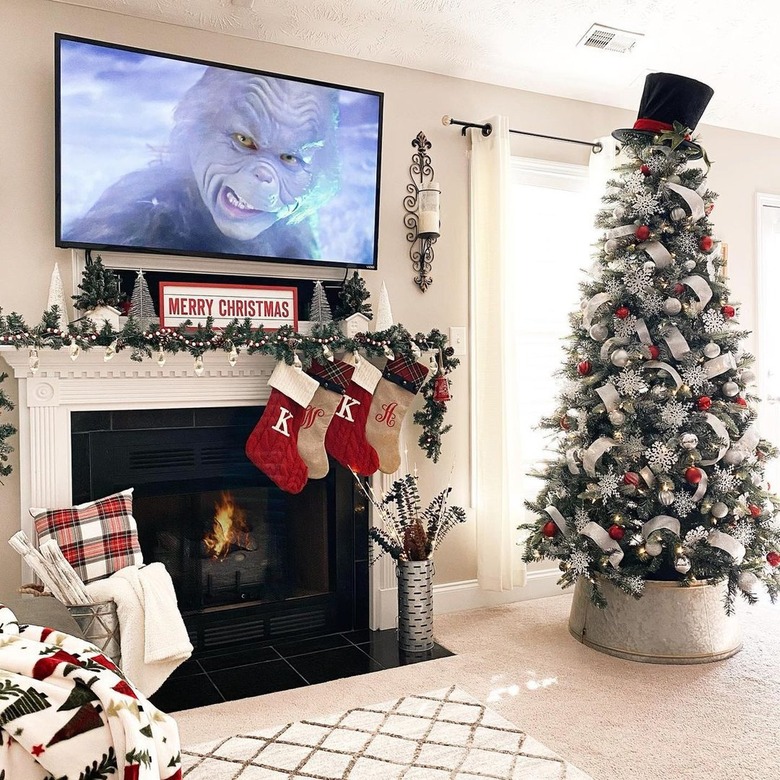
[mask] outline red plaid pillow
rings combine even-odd
[[[31,508],[30,512],[34,519],[39,544],[53,538],[61,549],[63,554],[85,583],[105,578],[124,567],[143,564],[143,560],[138,538],[136,521],[132,515],[132,488],[93,502],[89,502],[66,509],[52,510]]]

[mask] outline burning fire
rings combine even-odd
[[[215,511],[212,529],[203,539],[206,551],[213,559],[224,559],[235,547],[247,550],[254,549],[246,522],[245,512],[234,501],[232,495],[228,492],[222,492],[220,500],[215,503]]]

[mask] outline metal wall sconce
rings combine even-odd
[[[411,144],[417,150],[412,156],[412,163],[409,169],[411,181],[406,188],[408,193],[403,202],[406,213],[404,217],[404,225],[408,228],[407,239],[411,244],[410,252],[413,268],[417,275],[413,279],[423,293],[434,282],[430,274],[434,257],[433,246],[440,234],[440,186],[434,180],[434,171],[428,151],[432,146],[421,130]]]

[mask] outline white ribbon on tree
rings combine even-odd
[[[636,320],[635,328],[641,343],[648,346],[652,344],[652,338],[646,324],[642,318]]]
[[[615,386],[610,382],[595,390],[599,396],[600,396],[608,413],[619,407],[622,399]]]
[[[707,181],[706,176],[702,181],[698,188],[697,186],[696,193],[702,197],[706,194],[707,188]]]
[[[653,240],[638,245],[637,249],[646,252],[655,263],[656,267],[660,269],[667,267],[672,264],[673,259],[666,247],[657,240]]]
[[[701,461],[701,465],[706,466],[713,465],[722,459],[730,445],[730,438],[727,430],[724,424],[714,415],[710,413],[705,413],[705,420],[713,430],[718,438],[726,443],[721,445],[718,454],[715,458]]]
[[[648,487],[652,488],[655,483],[656,478],[654,473],[649,466],[644,466],[639,472],[640,476],[641,475]]]
[[[708,478],[707,474],[703,469],[699,469],[701,476],[701,478],[697,486],[697,488],[692,497],[693,501],[698,503],[704,496],[706,492],[708,485]]]
[[[571,474],[576,475],[580,474],[580,469],[576,461],[575,453],[578,448],[570,448],[566,450],[565,454],[568,468]]]
[[[709,360],[703,364],[703,368],[708,378],[711,379],[729,370],[736,369],[736,362],[732,352],[728,352]]]
[[[642,368],[651,368],[665,371],[670,374],[674,381],[677,389],[681,388],[683,381],[679,373],[669,364],[661,361],[648,361],[642,364]]]
[[[702,197],[698,192],[679,184],[666,182],[666,188],[678,194],[687,204],[691,212],[691,216],[694,221],[698,221],[705,216],[705,205]]]
[[[646,542],[645,549],[648,554],[654,556],[660,554],[663,548],[661,544],[653,542],[647,543],[648,538],[653,532],[665,529],[670,531],[679,537],[680,533],[680,523],[678,519],[667,515],[657,515],[642,525],[641,533]]]
[[[712,298],[713,294],[710,286],[704,278],[698,275],[693,275],[681,279],[681,283],[690,287],[696,295],[699,301],[700,310],[703,310]]]
[[[637,226],[633,224],[629,224],[607,230],[605,235],[607,239],[626,237],[635,234]]]
[[[755,450],[760,440],[760,435],[756,426],[751,424],[741,437],[731,445],[748,453],[749,453]]]
[[[690,348],[685,338],[676,326],[669,326],[664,332],[663,337],[667,344],[674,358],[679,360],[690,352]]]
[[[723,550],[729,554],[737,564],[741,563],[746,553],[746,549],[744,545],[731,535],[712,529],[707,538],[709,545]]]
[[[604,342],[600,350],[600,356],[603,361],[609,360],[612,349],[616,346],[623,346],[630,343],[630,339],[622,337],[611,337]]]
[[[610,564],[615,568],[619,568],[619,565],[624,556],[624,554],[618,543],[610,537],[606,530],[596,523],[591,521],[584,526],[580,533],[589,538],[598,545],[600,549],[608,555]]]
[[[591,444],[584,452],[582,460],[584,469],[589,476],[594,477],[596,473],[596,466],[598,461],[602,455],[613,447],[617,446],[618,442],[606,436],[602,436]]]
[[[568,536],[568,529],[566,520],[557,508],[551,505],[546,507],[544,511],[548,514],[564,536]]]
[[[594,316],[599,307],[611,300],[611,295],[605,292],[603,293],[598,293],[589,299],[583,311],[583,326],[586,330],[590,328]]]

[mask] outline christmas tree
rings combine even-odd
[[[593,276],[581,284],[582,308],[573,314],[562,374],[566,381],[553,414],[541,422],[556,437],[555,456],[538,472],[545,483],[536,499],[526,504],[538,520],[520,527],[528,531],[524,560],[558,559],[562,586],[571,585],[581,576],[590,580],[593,603],[607,605],[599,584],[606,580],[638,599],[647,580],[728,582],[726,610],[730,612],[738,592],[753,603],[757,581],[763,581],[773,602],[780,591],[780,537],[773,520],[780,503],[765,483],[764,468],[777,451],[756,432],[757,399],[753,394],[753,357],[740,348],[748,333],[736,327],[738,307],[732,302],[709,216],[717,197],[707,186],[708,161],[703,149],[689,138],[713,92],[706,85],[669,74],[649,74],[639,117],[666,113],[663,124],[640,118],[632,130],[616,131],[626,158],[608,187],[595,223],[606,232],[596,254]]]
[[[156,319],[156,315],[153,302],[146,279],[142,270],[138,270],[131,298],[128,315],[133,317],[139,325],[141,329],[147,328],[150,323]]]
[[[339,301],[336,310],[336,319],[341,320],[345,319],[356,313],[362,314],[370,320],[373,316],[371,305],[367,301],[370,296],[364,281],[360,276],[358,271],[354,271],[352,277],[345,280],[339,295]]]
[[[331,322],[333,318],[323,285],[321,281],[316,281],[314,286],[313,295],[309,308],[309,320],[316,323],[323,324]]]
[[[47,311],[52,311],[56,305],[56,323],[54,327],[61,329],[67,328],[68,322],[68,316],[63,285],[58,265],[56,262],[52,272],[50,283],[47,306]]]
[[[126,295],[120,291],[120,280],[117,274],[103,266],[102,260],[99,255],[93,259],[91,254],[88,250],[85,260],[85,267],[82,277],[82,282],[78,286],[80,294],[72,296],[74,303],[74,307],[82,311],[88,311],[103,306],[115,307],[125,299]]]
[[[6,440],[16,433],[16,429],[11,425],[7,423],[0,423],[0,476],[8,476],[12,470],[10,465],[6,465],[10,454],[14,449]],[[9,400],[2,389],[0,389],[0,411],[4,410],[11,411],[14,407],[13,403]],[[0,373],[0,383],[2,383],[8,376],[4,373]]]

